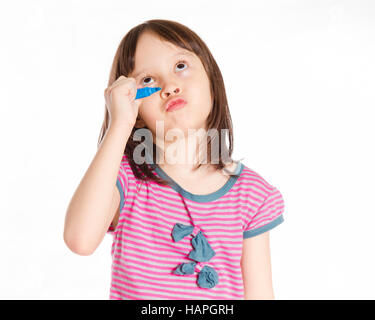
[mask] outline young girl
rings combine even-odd
[[[131,29],[121,42],[116,53],[105,94],[106,105],[104,121],[98,143],[98,151],[73,196],[66,212],[64,241],[73,252],[82,255],[91,255],[101,242],[106,233],[113,234],[112,257],[112,279],[109,299],[273,299],[269,241],[269,230],[283,222],[284,203],[281,193],[257,173],[240,162],[231,160],[233,140],[231,119],[221,72],[205,43],[191,30],[177,22],[166,20],[150,20]],[[208,135],[200,133],[211,129],[221,133],[208,141],[206,162],[201,161],[201,147]],[[136,90],[147,86],[162,88],[157,92],[143,99],[136,99]],[[175,161],[174,155],[168,148],[177,147],[182,151],[191,161]],[[184,136],[173,143],[168,135],[172,129],[179,129]],[[150,132],[151,147],[140,141],[139,132]],[[195,146],[185,142],[193,138],[199,141]],[[170,108],[172,102],[180,101],[179,108]],[[229,139],[229,149],[226,145],[226,133]],[[212,157],[211,150],[220,152]],[[160,134],[160,122],[164,131]]]

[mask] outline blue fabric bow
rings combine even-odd
[[[189,254],[189,258],[196,261],[203,262],[209,261],[215,254],[214,250],[213,250],[208,242],[208,241],[202,232],[203,231],[199,231],[199,232],[192,240],[192,244],[194,248]]]
[[[213,288],[219,282],[219,278],[217,273],[214,268],[208,266],[204,266],[198,275],[198,279],[197,282],[199,287],[206,288]],[[192,262],[188,263],[182,263],[175,269],[173,273],[179,275],[189,275],[194,273],[196,262]]]
[[[212,288],[219,282],[219,278],[217,273],[214,268],[208,266],[204,266],[202,270],[199,272],[198,276],[198,280],[197,280],[199,287],[206,288]]]
[[[193,250],[190,252],[188,257],[193,260],[200,262],[206,262],[210,260],[216,254],[208,242],[208,241],[202,231],[199,231],[197,235],[192,239]],[[218,275],[214,268],[205,265],[199,273],[197,282],[199,287],[206,288],[212,288],[217,284],[219,280]],[[195,226],[185,225],[180,223],[176,223],[172,231],[172,236],[175,242],[179,241],[193,232]],[[196,262],[192,262],[188,263],[182,263],[175,269],[173,273],[179,275],[193,274],[195,270]]]
[[[192,232],[194,228],[194,226],[186,225],[180,223],[176,223],[172,231],[172,236],[175,242],[177,242],[184,238],[186,236],[190,235]]]
[[[191,262],[189,263],[181,263],[173,272],[174,274],[179,275],[188,275],[193,274],[195,270],[196,262]]]
[[[192,239],[192,244],[194,249],[189,253],[189,258],[196,261],[203,262],[209,261],[215,254],[214,250],[211,247],[203,233],[200,230],[197,235]],[[180,223],[176,223],[172,231],[172,236],[175,242],[179,241],[193,232],[194,226],[185,225]]]

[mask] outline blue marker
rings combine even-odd
[[[137,89],[137,93],[135,99],[138,99],[147,97],[160,90],[162,89],[159,87],[146,87],[144,88]]]

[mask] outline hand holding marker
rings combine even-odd
[[[106,103],[106,107],[108,111],[111,124],[116,125],[118,124],[132,127],[135,125],[138,114],[140,103],[141,105],[141,98],[145,98],[160,90],[160,87],[148,87],[137,89],[136,80],[133,78],[129,78],[122,75],[109,86],[109,87],[105,89],[104,94]],[[134,98],[134,93],[136,93]]]

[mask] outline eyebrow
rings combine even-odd
[[[177,56],[182,55],[194,57],[194,55],[192,53],[183,51],[180,51],[178,52],[172,56],[170,57],[174,57],[173,58]],[[147,70],[148,69],[144,69],[138,72],[134,75],[134,78],[136,78],[141,74]]]

